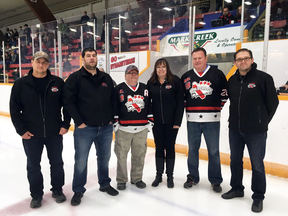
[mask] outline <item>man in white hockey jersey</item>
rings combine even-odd
[[[198,168],[199,164],[199,150],[201,142],[201,136],[203,132],[206,143],[209,157],[208,168],[208,178],[214,191],[219,193],[223,190],[220,185],[223,181],[221,173],[219,150],[220,115],[221,108],[227,100],[227,81],[225,76],[222,71],[214,67],[207,65],[207,56],[205,48],[196,48],[192,53],[193,69],[183,74],[181,79],[184,86],[186,114],[187,121],[188,139],[189,150],[188,155],[188,167],[189,173],[187,176],[187,180],[184,184],[184,188],[190,188],[200,181]]]
[[[136,187],[141,189],[146,187],[146,185],[142,180],[144,164],[144,161],[147,149],[147,140],[148,128],[152,124],[148,122],[148,118],[150,111],[150,99],[146,85],[138,82],[139,76],[139,71],[137,67],[133,65],[129,65],[125,71],[125,81],[116,86],[115,91],[115,96],[114,98],[116,103],[115,116],[116,123],[114,124],[115,138],[115,148],[114,150],[117,157],[117,176],[116,178],[118,190],[125,190],[128,179],[127,168],[127,156],[131,147],[131,170],[130,175],[131,179],[131,183],[136,185]]]

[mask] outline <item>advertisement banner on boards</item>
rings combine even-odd
[[[236,26],[234,27],[230,27],[228,32],[226,28],[212,29],[200,31],[196,31],[194,37],[195,42],[194,44],[194,48],[202,47],[206,49],[207,53],[230,53],[235,52],[236,48],[236,43],[240,42],[240,30],[241,26]],[[167,34],[163,53],[164,56],[177,56],[188,55],[189,47],[189,33],[174,34],[168,35]]]
[[[138,53],[134,53],[128,54],[130,53],[125,53],[121,54],[122,53],[118,54],[111,54],[110,57],[110,72],[124,72],[128,65],[134,65],[138,67],[139,67],[139,60]]]
[[[139,67],[139,58],[138,53],[117,53],[113,54],[110,54],[109,58],[110,60],[110,68],[109,72],[124,72],[127,66],[130,65],[134,65],[138,67]],[[107,73],[106,66],[106,59],[105,55],[98,55],[98,62],[97,67],[99,68],[103,68]]]

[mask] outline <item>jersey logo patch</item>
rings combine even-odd
[[[128,95],[127,98],[127,102],[125,104],[127,108],[128,112],[138,111],[136,112],[140,113],[142,109],[144,109],[145,106],[144,97],[140,95],[134,95],[133,97],[130,95]]]
[[[58,92],[60,90],[56,87],[52,87],[51,90],[53,92]]]
[[[120,94],[120,102],[123,102],[124,100],[124,95],[122,94]]]
[[[254,83],[250,83],[247,85],[249,86],[247,87],[252,89],[256,87],[256,84]]]
[[[203,100],[204,98],[205,100],[206,96],[211,95],[213,90],[210,86],[211,86],[211,82],[207,81],[201,81],[198,83],[194,81],[192,84],[192,88],[189,91],[191,95],[191,98],[194,99],[198,98],[198,97]]]
[[[188,83],[185,83],[185,89],[187,90],[191,87],[191,83],[190,82],[186,82]]]

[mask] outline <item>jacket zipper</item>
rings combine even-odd
[[[43,105],[44,110],[42,110],[41,101],[41,93],[40,96],[40,108],[42,116],[43,123],[44,133],[44,137],[46,137],[46,126],[45,111],[45,105],[47,90],[49,86],[52,81],[53,80],[49,81],[47,86],[46,87],[44,94],[44,98]]]
[[[245,77],[242,79],[241,80],[240,85],[241,83],[240,89],[238,103],[238,121],[239,131],[241,131],[240,124],[240,104],[242,91],[242,87],[243,81]]]
[[[160,98],[161,110],[162,122],[164,125],[164,119],[163,112],[162,99],[162,86],[160,83]]]
[[[262,123],[261,118],[260,107],[258,105],[258,111],[259,123],[261,124]]]

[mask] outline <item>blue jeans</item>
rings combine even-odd
[[[188,166],[189,174],[193,176],[192,178],[195,183],[198,183],[200,179],[198,170],[199,164],[199,150],[201,142],[201,136],[203,132],[206,143],[208,152],[209,163],[208,161],[208,178],[211,184],[221,184],[223,180],[222,178],[221,171],[219,151],[219,142],[220,122],[206,122],[202,123],[198,122],[187,122],[188,138],[189,151],[188,154]]]
[[[100,185],[100,187],[105,187],[109,185],[111,181],[109,177],[109,162],[111,154],[111,145],[112,139],[113,125],[111,124],[101,126],[88,126],[84,128],[80,129],[75,126],[74,135],[75,161],[73,183],[72,188],[74,192],[80,192],[84,193],[86,191],[85,187],[84,187],[87,181],[87,162],[89,154],[90,149],[93,142],[94,142],[96,150],[97,160],[97,166],[98,182]]]
[[[266,191],[266,184],[265,169],[263,161],[265,156],[266,142],[267,136],[267,132],[259,134],[249,134],[243,133],[239,131],[229,129],[229,138],[231,153],[230,157],[231,161],[230,163],[231,175],[231,179],[230,184],[233,190],[242,191],[245,189],[242,183],[243,175],[243,152],[246,143],[248,150],[252,167],[252,184],[251,188],[253,192],[252,199],[260,201],[264,199],[264,195]]]
[[[62,187],[64,184],[64,173],[62,155],[63,146],[62,141],[63,139],[61,135],[57,135],[55,136],[43,138],[33,137],[30,139],[22,139],[24,148],[27,158],[27,174],[30,187],[31,198],[38,198],[43,196],[43,177],[40,164],[44,145],[46,146],[47,153],[50,165],[50,169],[51,183],[52,186],[51,191],[62,191]]]

